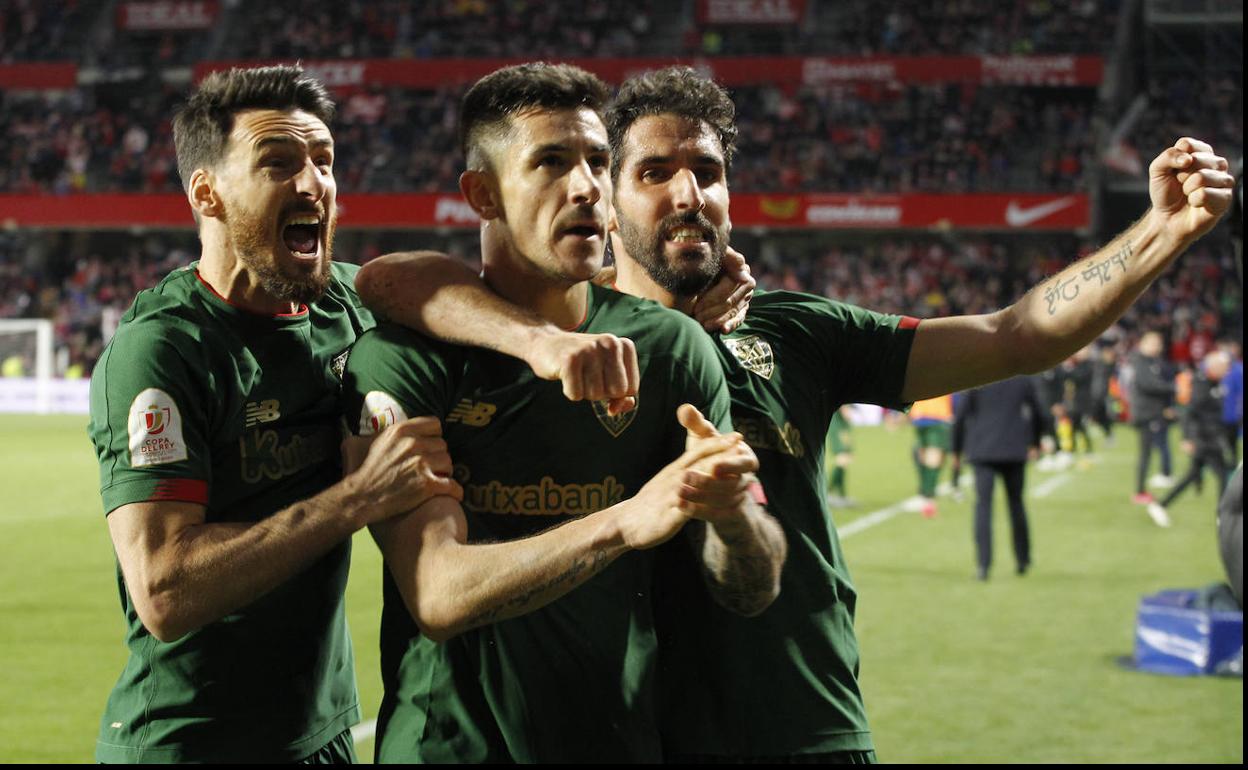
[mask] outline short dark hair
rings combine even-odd
[[[609,95],[609,88],[597,76],[572,65],[535,62],[501,68],[478,80],[466,93],[461,104],[459,127],[460,146],[469,168],[478,168],[490,162],[483,146],[484,140],[509,129],[511,116],[528,109],[565,109],[588,108],[600,115]]]
[[[250,109],[303,110],[315,116],[328,125],[335,113],[335,104],[322,83],[304,74],[300,65],[279,65],[253,68],[234,68],[209,74],[175,116],[173,126],[178,169],[184,188],[188,188],[191,175],[197,168],[210,167],[222,159],[236,113]]]
[[[686,66],[672,66],[635,76],[625,81],[607,110],[605,118],[612,158],[612,179],[617,182],[623,157],[623,143],[631,124],[644,117],[663,114],[672,114],[692,120],[705,122],[717,135],[724,156],[725,172],[729,171],[736,147],[735,105],[726,90],[709,78]]]

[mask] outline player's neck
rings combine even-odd
[[[527,269],[511,259],[484,259],[482,276],[485,282],[494,292],[519,306],[529,310],[558,327],[569,330],[577,328],[587,317],[589,281],[571,282],[554,278],[529,265]]]
[[[695,297],[679,295],[666,289],[655,282],[644,268],[622,250],[620,242],[617,238],[613,243],[616,269],[615,287],[618,291],[634,296],[654,301],[666,307],[674,309],[691,316]]]
[[[278,315],[298,312],[298,303],[274,298],[263,289],[257,277],[253,275],[238,256],[227,236],[216,228],[203,227],[200,236],[203,246],[198,268],[199,277],[217,294],[231,305],[252,313],[263,315]]]

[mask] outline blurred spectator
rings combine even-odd
[[[1026,461],[1036,453],[1044,419],[1043,408],[1031,377],[1015,377],[966,392],[960,397],[954,422],[952,443],[954,456],[963,455],[974,465],[976,496],[974,528],[976,548],[977,579],[987,581],[992,562],[992,514],[995,480],[998,475],[1002,478],[1009,512],[1017,575],[1025,575],[1031,564],[1030,534],[1023,497]]]
[[[1190,399],[1184,410],[1182,420],[1183,449],[1191,458],[1188,472],[1180,479],[1160,502],[1149,504],[1149,515],[1160,526],[1169,526],[1170,520],[1166,509],[1192,483],[1200,485],[1205,467],[1211,470],[1218,485],[1219,497],[1223,494],[1231,467],[1229,463],[1230,447],[1222,421],[1224,390],[1223,382],[1230,370],[1232,361],[1226,352],[1216,349],[1205,356],[1198,371],[1194,374]]]
[[[1149,505],[1148,513],[1159,526],[1169,526],[1169,522],[1157,516],[1151,504],[1155,500],[1144,488],[1153,449],[1160,451],[1161,473],[1149,480],[1151,485],[1166,488],[1172,486],[1171,468],[1172,464],[1169,441],[1169,428],[1174,419],[1175,369],[1164,355],[1164,343],[1160,332],[1150,331],[1142,336],[1130,361],[1132,372],[1130,395],[1132,421],[1138,432],[1139,448],[1136,478],[1136,491],[1132,501],[1138,504]]]

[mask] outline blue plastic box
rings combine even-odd
[[[1198,590],[1166,590],[1142,598],[1138,610],[1135,638],[1134,662],[1137,669],[1171,675],[1242,674],[1243,628],[1243,613],[1236,611],[1219,611],[1197,606]]]

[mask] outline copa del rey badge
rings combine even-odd
[[[187,450],[183,435],[183,424],[179,409],[172,397],[164,391],[156,388],[149,388],[140,392],[131,404],[128,423],[129,447],[132,467],[156,465],[180,461],[187,459]]]
[[[402,407],[391,395],[381,391],[371,391],[366,394],[362,408],[359,426],[359,435],[364,436],[376,435],[386,428],[408,418]]]
[[[756,335],[751,335],[732,339],[722,339],[723,343],[744,368],[766,379],[770,379],[774,371],[774,357],[772,348],[768,342]]]

